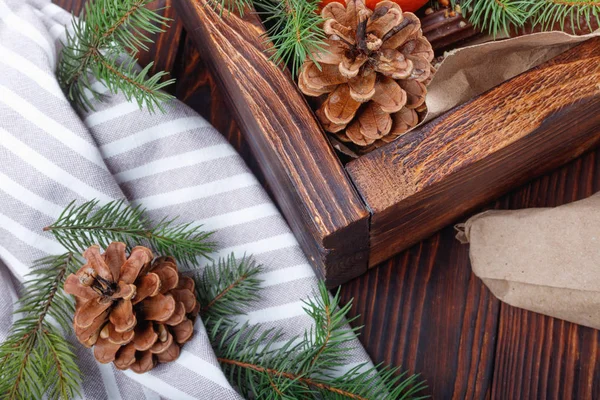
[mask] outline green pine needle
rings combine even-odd
[[[253,8],[254,4],[253,0],[206,0],[207,5],[214,9],[218,11],[221,16],[225,13],[230,14],[228,13],[234,12],[241,16],[243,16],[247,10]]]
[[[147,44],[152,43],[151,35],[165,31],[161,27],[166,25],[169,20],[156,12],[145,7],[153,0],[92,0],[87,3],[79,19],[73,18],[72,25],[73,33],[67,32],[67,39],[62,52],[57,74],[59,83],[69,99],[84,110],[94,109],[88,93],[96,100],[102,100],[101,95],[93,89],[90,78],[92,76],[104,83],[112,93],[122,92],[128,100],[135,99],[140,107],[145,107],[152,113],[157,108],[163,111],[162,103],[171,99],[172,96],[160,90],[173,83],[173,79],[160,82],[167,76],[167,72],[159,72],[152,76],[148,76],[152,64],[138,72],[136,65],[138,49],[148,50]]]
[[[214,250],[214,243],[207,241],[212,233],[201,231],[201,226],[194,226],[189,223],[177,224],[177,218],[167,219],[154,223],[145,217],[145,209],[140,206],[133,207],[120,200],[110,202],[100,207],[98,200],[92,200],[77,206],[74,201],[62,212],[57,221],[43,230],[51,232],[57,240],[67,249],[75,253],[81,253],[87,248],[95,244],[105,248],[113,241],[125,242],[129,248],[139,245],[145,245],[161,255],[174,257],[178,262],[194,266],[199,265],[199,256],[209,258],[209,254]]]
[[[326,46],[324,33],[321,26],[323,21],[318,12],[319,0],[284,0],[280,1],[264,0],[255,0],[255,5],[262,10],[264,21],[270,27],[267,31],[268,38],[273,42],[274,52],[271,57],[274,62],[290,66],[292,75],[296,75],[302,65],[308,57],[318,64],[313,55],[315,51],[321,50]]]
[[[205,268],[201,277],[196,279],[198,283],[196,287],[198,297],[201,307],[201,315],[205,318],[217,319],[244,313],[242,306],[258,299],[258,293],[260,289],[260,281],[256,276],[261,273],[262,267],[250,258],[245,257],[238,261],[233,254],[226,259],[221,259],[216,263]]]
[[[233,255],[208,266],[196,279],[201,311],[214,351],[230,383],[248,398],[277,399],[420,399],[425,386],[418,376],[399,373],[398,369],[362,364],[339,376],[336,371],[349,362],[353,341],[360,328],[351,328],[348,323],[359,317],[347,319],[352,303],[341,306],[339,292],[331,298],[324,283],[320,281],[318,293],[305,302],[305,311],[315,324],[302,336],[283,341],[283,331],[274,329],[266,329],[261,325],[238,324],[235,319],[259,299],[262,267],[248,257],[237,260]],[[193,264],[212,247],[206,243],[207,234],[187,224],[175,225],[173,219],[152,224],[144,216],[144,208],[127,206],[123,201],[114,201],[100,207],[97,200],[77,206],[72,202],[54,224],[45,229],[54,234],[58,241],[73,252],[39,260],[26,284],[17,312],[23,316],[14,325],[9,336],[0,347],[0,399],[29,399],[33,398],[70,399],[77,395],[81,378],[72,349],[64,337],[70,333],[74,306],[62,289],[66,275],[78,270],[84,262],[75,254],[95,243],[105,247],[113,240],[123,241],[130,246],[145,243],[160,255],[169,254]]]
[[[263,22],[268,26],[265,39],[272,43],[269,51],[270,59],[277,64],[290,67],[294,77],[308,56],[318,64],[313,55],[315,51],[326,48],[325,37],[322,27],[322,19],[318,11],[320,0],[206,0],[208,4],[218,11],[220,15],[226,15],[230,12],[235,12],[242,16],[247,9],[252,10],[256,9],[263,18]]]
[[[23,315],[14,324],[8,337],[0,346],[0,399],[33,399],[42,398],[45,392],[49,399],[69,399],[79,394],[80,374],[70,343],[65,339],[61,331],[71,332],[71,320],[74,310],[71,298],[65,294],[62,288],[66,275],[76,271],[82,265],[81,261],[70,252],[62,255],[49,257],[40,260],[36,263],[25,284],[19,305],[15,313]]]
[[[335,371],[349,361],[353,341],[360,328],[350,328],[347,324],[357,318],[347,319],[352,303],[341,306],[339,292],[331,298],[323,282],[319,283],[319,292],[311,299],[305,302],[305,310],[315,323],[303,336],[281,342],[282,330],[264,329],[260,324],[254,325],[232,323],[231,318],[256,301],[260,281],[257,277],[262,268],[247,259],[237,261],[231,257],[207,268],[199,279],[197,285],[204,315],[204,321],[215,352],[225,374],[229,380],[245,398],[279,399],[421,399],[425,385],[418,376],[399,372],[398,368],[388,368],[383,366],[371,367],[365,364],[357,366],[341,376],[336,376]]]
[[[570,22],[572,29],[587,28],[592,31],[592,24],[600,25],[600,2],[596,0],[545,0],[539,2],[532,7],[532,14],[533,24],[540,27],[544,30],[549,30],[558,25],[561,30],[565,30],[565,23]]]
[[[464,0],[459,2],[465,14],[473,25],[495,37],[502,34],[508,34],[513,30],[517,30],[527,27],[532,30],[538,28],[543,31],[553,30],[557,27],[569,33],[574,33],[576,29],[585,27],[591,30],[593,24],[599,25],[600,21],[600,3],[596,0],[486,0]],[[566,22],[570,22],[571,30],[565,28]]]

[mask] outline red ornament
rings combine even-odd
[[[415,12],[426,4],[429,0],[389,0],[398,4],[401,8],[403,12]],[[366,6],[371,9],[374,9],[379,2],[384,0],[365,0]],[[322,0],[320,4],[320,10],[328,4],[333,2],[337,2],[345,4],[345,0]]]

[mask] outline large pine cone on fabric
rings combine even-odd
[[[414,14],[402,11],[399,5],[390,1],[379,2],[373,11],[366,7],[364,0],[346,0],[346,6],[335,1],[324,7],[321,13],[324,20],[323,30],[327,36],[324,48],[309,55],[299,74],[299,86],[302,92],[309,96],[328,96],[315,113],[326,130],[335,134],[340,140],[361,146],[378,145],[391,141],[414,127],[420,120],[416,111],[424,108],[426,85],[430,80],[434,70],[431,65],[434,55],[431,45],[422,34],[420,21]]]
[[[93,246],[87,249],[83,255],[87,262],[77,273],[67,276],[64,287],[66,292],[76,297],[76,309],[73,323],[77,339],[87,347],[93,347],[95,358],[102,363],[113,363],[119,369],[130,369],[138,373],[148,372],[159,362],[171,362],[179,356],[181,346],[192,337],[194,321],[200,308],[195,296],[194,279],[180,275],[174,258],[162,256],[153,261],[154,255],[150,249],[140,246],[133,248],[128,258],[125,243],[113,242],[107,248],[105,253],[101,255],[99,246]]]

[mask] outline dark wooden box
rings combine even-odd
[[[332,287],[343,283],[430,235],[474,209],[532,178],[573,159],[600,142],[600,39],[589,40],[546,63],[514,78],[383,147],[343,166],[291,76],[270,61],[264,51],[268,46],[262,25],[255,14],[247,13],[242,17],[232,14],[222,16],[206,4],[206,0],[177,0],[175,4],[187,30],[206,59],[233,110],[237,122],[280,208],[318,274]]]

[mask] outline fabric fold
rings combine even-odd
[[[150,115],[119,95],[110,95],[91,112],[79,114],[73,110],[57,84],[54,71],[70,14],[46,0],[0,0],[0,251],[2,284],[9,287],[0,294],[0,338],[4,338],[11,323],[5,311],[13,308],[15,285],[5,278],[10,272],[20,282],[34,260],[61,250],[57,242],[41,229],[55,219],[66,205],[73,200],[80,202],[96,198],[103,202],[119,198],[147,207],[150,218],[159,220],[166,216],[180,216],[182,222],[202,224],[207,231],[214,230],[219,249],[216,256],[253,254],[255,260],[264,266],[265,297],[248,311],[247,320],[251,323],[263,322],[283,329],[284,339],[303,334],[312,321],[302,312],[302,301],[316,291],[317,279],[284,220],[239,155],[215,129],[189,107],[176,101],[167,108],[167,113]],[[90,351],[74,342],[83,377],[82,394],[85,399],[136,399],[155,398],[228,400],[241,398],[226,380],[212,351],[203,324],[198,320],[193,340],[185,345],[181,356],[175,363],[160,366],[145,375],[119,371],[112,366],[98,364]],[[348,363],[353,364],[370,360],[357,340],[356,349]],[[101,84],[96,84],[97,90],[109,94]]]

